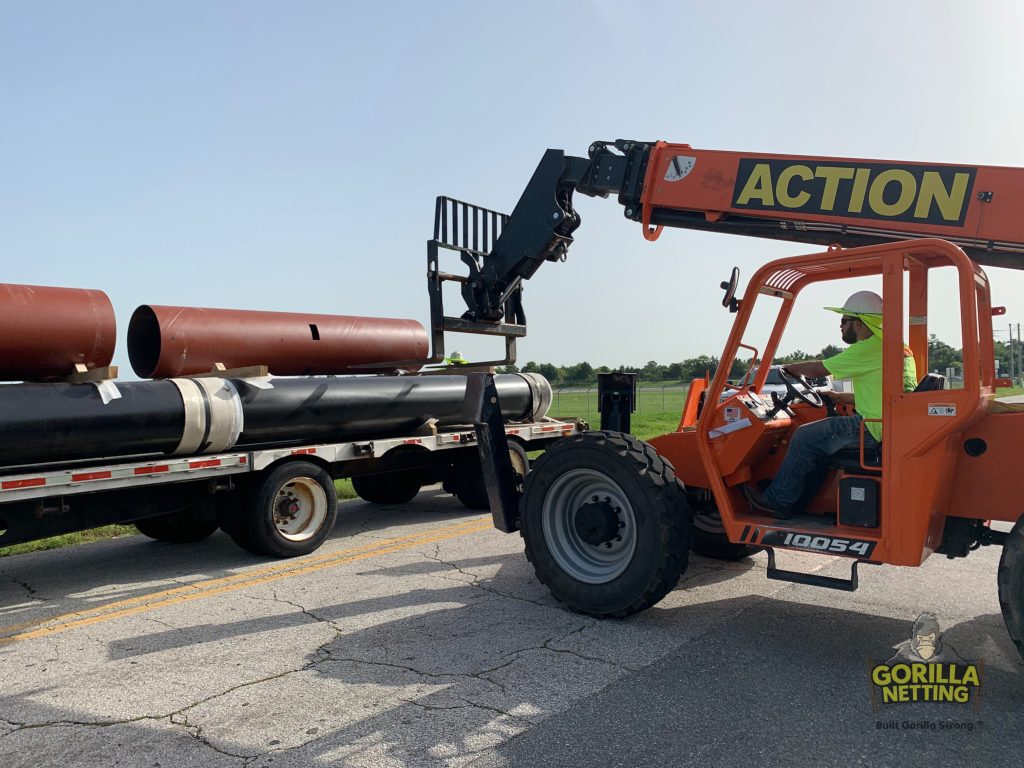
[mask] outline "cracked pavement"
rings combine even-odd
[[[164,545],[138,536],[9,558],[0,567],[0,629],[26,637],[0,644],[0,766],[102,766],[477,766],[747,765],[752,760],[799,765],[907,765],[959,762],[1016,766],[1023,738],[1024,668],[1003,628],[995,590],[997,548],[986,548],[961,561],[932,558],[920,569],[863,569],[860,589],[852,595],[766,580],[764,554],[731,564],[694,557],[679,587],[655,608],[625,621],[598,621],[563,610],[535,579],[519,538],[485,528],[345,558],[346,551],[481,520],[437,490],[427,490],[412,504],[392,508],[347,501],[331,538],[314,557],[337,558],[318,570],[300,568],[304,560],[271,561],[243,553],[222,533],[196,545]],[[984,701],[980,713],[916,708],[883,716],[983,721],[973,733],[896,733],[881,730],[872,711],[865,659],[881,657],[906,638],[916,615],[936,612],[945,636],[965,658],[985,659]],[[783,553],[779,566],[842,576],[845,561]],[[259,575],[286,566],[297,572],[271,581]]]

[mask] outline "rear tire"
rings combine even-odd
[[[998,593],[1001,610],[1008,632],[1020,655],[1024,658],[1024,516],[1016,522],[1007,537],[1000,560],[997,575]]]
[[[704,557],[731,562],[740,560],[750,556],[760,551],[759,547],[742,544],[733,543],[728,540],[717,509],[712,508],[695,511],[693,519],[693,532],[692,551]]]
[[[139,520],[134,523],[139,532],[152,539],[169,543],[194,543],[206,539],[219,528],[220,522],[216,515],[199,504],[177,512]]]
[[[351,478],[355,493],[362,499],[370,503],[383,504],[402,504],[411,501],[419,492],[422,484],[415,475],[398,472],[384,474],[356,476]]]
[[[627,434],[612,432],[590,432],[559,440],[540,457],[528,477],[521,506],[522,530],[527,555],[540,581],[569,609],[597,617],[624,617],[651,607],[672,590],[686,569],[692,531],[692,518],[682,484],[676,479],[672,466],[658,455],[652,447]]]
[[[479,453],[474,449],[472,457],[466,457],[455,464],[449,482],[445,483],[445,489],[453,493],[467,509],[486,511],[491,508],[479,459]],[[526,450],[521,444],[513,440],[509,440],[509,455],[514,470],[521,478],[520,483],[529,472],[529,461]]]
[[[251,492],[245,506],[229,532],[238,545],[252,553],[277,557],[295,557],[315,551],[326,539],[335,524],[337,513],[337,498],[332,478],[323,468],[308,462],[288,462],[269,472]]]

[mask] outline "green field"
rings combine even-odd
[[[640,438],[646,439],[675,430],[678,426],[688,387],[675,384],[671,386],[638,389],[636,410],[631,417],[631,432]],[[554,418],[581,418],[588,422],[593,429],[598,429],[600,422],[597,399],[597,387],[587,390],[555,390],[550,415]]]
[[[639,389],[637,409],[631,418],[631,431],[638,437],[645,440],[677,429],[687,389],[677,383],[672,385],[644,388]],[[0,548],[0,557],[40,550],[52,549],[125,535],[133,535],[137,532],[134,526],[113,525]],[[550,415],[555,418],[581,418],[588,422],[594,430],[600,425],[600,415],[597,409],[597,388],[588,389],[566,390],[555,390]],[[334,483],[340,500],[356,498],[350,480],[339,480]],[[999,390],[999,396],[1024,394],[1024,388]]]

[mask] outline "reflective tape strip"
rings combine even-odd
[[[4,481],[0,484],[0,488],[5,489],[12,489],[34,487],[43,486],[47,483],[45,478],[29,478],[27,479],[23,479]]]
[[[144,475],[167,472],[171,470],[169,465],[156,465],[154,466],[149,466],[137,467],[133,469],[133,474],[138,475]]]

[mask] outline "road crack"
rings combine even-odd
[[[27,593],[30,600],[41,602],[46,602],[46,599],[37,595],[37,590],[27,582],[20,579],[14,574],[6,571],[0,570],[0,575],[6,578],[16,585],[24,589]]]
[[[483,591],[501,598],[523,602],[550,609],[559,609],[558,603],[550,600],[533,599],[516,595],[504,593],[484,583],[478,575],[463,569],[455,563],[449,562],[440,556],[440,544],[435,544],[433,553],[427,552],[422,553],[424,557],[447,567],[468,578],[469,582],[459,579],[453,579],[438,573],[438,577],[466,586],[476,587]]]

